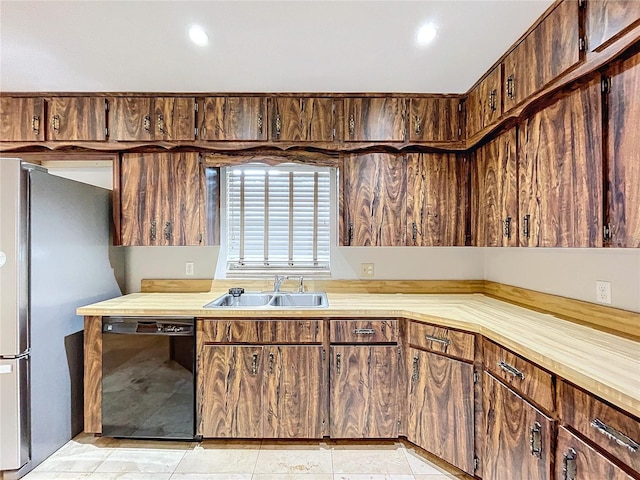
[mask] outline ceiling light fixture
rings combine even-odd
[[[435,26],[429,23],[430,24],[426,24],[419,28],[416,35],[416,42],[418,45],[423,47],[429,45],[436,37],[438,32]]]
[[[193,43],[199,46],[206,46],[209,40],[208,35],[205,30],[201,26],[197,25],[193,25],[189,30],[189,37]]]

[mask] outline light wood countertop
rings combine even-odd
[[[352,294],[328,293],[329,308],[313,309],[277,309],[273,308],[233,309],[203,309],[204,305],[226,292],[222,289],[203,293],[135,293],[79,308],[76,313],[87,316],[164,316],[284,318],[291,317],[400,317],[452,327],[481,334],[556,374],[640,418],[640,343],[635,341],[520,307],[479,294]]]

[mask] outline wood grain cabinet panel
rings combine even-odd
[[[155,123],[155,132],[154,139],[168,141],[187,141],[195,139],[195,98],[191,97],[157,97],[154,101],[154,115],[152,119]]]
[[[474,471],[474,406],[473,365],[440,355],[411,348],[407,358],[412,364],[408,366],[411,373],[409,381],[407,439],[413,443],[466,472],[473,475]]]
[[[471,225],[473,242],[475,246],[489,247],[498,246],[518,246],[518,207],[516,129],[512,128],[494,139],[476,149],[474,153],[471,167],[472,171],[471,200]]]
[[[640,22],[640,2],[633,0],[596,0],[598,1],[588,1],[586,13],[586,28],[587,42],[589,51],[596,51],[600,50],[608,45],[610,41]]]
[[[633,478],[612,462],[605,456],[573,434],[563,427],[559,427],[558,432],[556,454],[556,480],[633,480]]]
[[[344,160],[343,177],[343,213],[344,217],[342,238],[345,245],[356,246],[397,246],[405,244],[406,206],[406,172],[404,156],[384,153],[372,153],[368,154],[355,154],[347,155]]]
[[[106,141],[106,128],[107,104],[105,98],[93,97],[53,97],[47,101],[48,117],[48,125],[46,131],[46,140],[57,141]]]
[[[46,126],[44,105],[45,105],[44,99],[40,98],[22,98],[0,97],[0,141],[4,142],[21,141],[43,141],[45,138],[45,130]]]
[[[270,117],[271,139],[276,141],[331,142],[335,139],[335,107],[333,98],[311,97],[275,97],[270,100]]]
[[[416,153],[407,155],[407,206],[406,229],[407,245],[424,246],[464,246],[466,242],[466,231],[469,176],[469,164],[465,157],[450,153]]]
[[[264,325],[262,321],[256,320],[243,320],[231,319],[217,320],[207,319],[197,323],[199,340],[204,343],[258,343],[262,341]]]
[[[396,343],[398,340],[398,320],[342,320],[334,319],[330,321],[330,341],[333,343]]]
[[[408,343],[423,349],[432,351],[437,353],[441,353],[469,361],[473,361],[475,357],[475,335],[443,327],[416,322],[409,322],[408,339]]]
[[[409,110],[409,141],[416,142],[452,142],[460,139],[459,131],[460,127],[459,116],[460,97],[425,97],[423,98],[411,98],[409,101],[410,105]]]
[[[551,464],[554,453],[552,440],[553,428],[553,421],[511,390],[486,372],[483,380],[485,424],[483,467],[483,480],[507,480],[522,479],[551,480],[552,470]]]
[[[519,238],[521,246],[567,247],[602,247],[603,205],[603,176],[600,78],[595,78],[583,86],[566,93],[554,103],[526,119],[519,129],[518,156],[520,233]]]
[[[263,343],[270,343],[285,344],[300,343],[308,344],[317,343],[322,343],[324,339],[324,328],[325,322],[322,320],[300,319],[287,319],[283,320],[271,320],[262,322],[260,335]]]
[[[344,98],[344,123],[345,141],[353,141],[368,142],[377,141],[400,142],[405,140],[405,100],[401,98],[387,97],[368,97],[364,98]]]
[[[610,80],[609,94],[607,95],[608,109],[607,137],[606,146],[608,170],[607,172],[608,188],[609,221],[611,240],[607,243],[614,247],[627,247],[636,248],[640,247],[640,179],[640,98],[640,53],[615,65],[608,73]]]
[[[397,438],[398,434],[399,412],[397,395],[399,358],[399,346],[339,346],[333,345],[331,349],[330,366],[330,417],[332,438]]]
[[[114,97],[109,99],[109,139],[117,141],[149,141],[153,139],[155,128],[152,122],[152,118],[151,107],[153,99],[146,97]]]
[[[199,129],[198,134],[199,139],[205,141],[259,141],[267,139],[267,102],[266,97],[230,97],[208,97],[199,99],[198,124]]]
[[[469,92],[466,103],[466,118],[467,138],[471,137],[497,121],[501,117],[502,105],[501,70],[499,66],[491,71],[474,89]]]

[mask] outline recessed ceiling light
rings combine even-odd
[[[189,37],[193,43],[199,46],[206,46],[208,43],[208,35],[202,27],[198,25],[193,25],[189,30]]]
[[[434,25],[429,23],[422,26],[419,29],[416,36],[416,43],[420,46],[427,46],[436,38],[437,34],[437,30]]]

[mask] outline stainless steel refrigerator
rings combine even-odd
[[[5,479],[19,478],[35,467],[83,429],[83,319],[75,313],[77,307],[121,295],[109,257],[109,190],[50,175],[45,169],[13,159],[0,159],[0,467]]]

